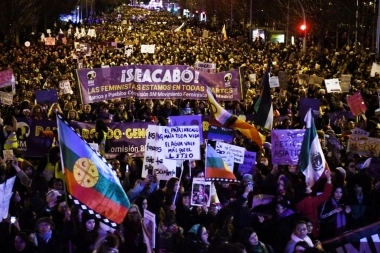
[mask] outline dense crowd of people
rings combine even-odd
[[[367,50],[355,53],[349,44],[338,50],[318,49],[315,42],[309,37],[306,53],[302,53],[302,46],[273,43],[257,38],[251,42],[245,37],[236,37],[223,40],[220,31],[210,30],[207,38],[202,35],[208,24],[180,19],[169,12],[125,7],[113,12],[94,17],[80,24],[55,24],[51,36],[66,37],[65,41],[58,39],[56,46],[46,46],[37,35],[29,48],[8,42],[0,44],[0,70],[13,69],[16,81],[16,90],[12,105],[2,105],[1,110],[5,140],[4,149],[13,149],[18,161],[3,161],[0,170],[0,183],[5,185],[13,175],[17,175],[10,200],[9,215],[1,221],[0,252],[81,252],[148,252],[143,235],[142,220],[145,209],[155,214],[157,227],[155,252],[263,252],[323,252],[323,240],[332,238],[347,231],[365,226],[379,220],[380,181],[367,173],[362,163],[367,158],[345,150],[346,139],[357,126],[368,131],[371,137],[380,138],[380,121],[375,112],[379,104],[377,92],[379,88],[380,75],[370,76],[374,55]],[[142,178],[142,159],[123,152],[110,162],[132,204],[124,221],[115,229],[100,222],[89,213],[66,201],[63,175],[56,172],[60,170],[60,150],[56,145],[48,154],[41,154],[41,159],[30,161],[17,155],[17,118],[55,119],[57,112],[71,121],[96,122],[96,133],[93,137],[99,145],[101,154],[105,153],[106,123],[149,121],[165,125],[169,116],[186,115],[210,115],[209,101],[192,100],[154,99],[141,100],[131,97],[81,105],[75,74],[79,61],[84,69],[138,64],[185,65],[193,66],[197,62],[215,63],[219,72],[244,67],[245,98],[239,101],[221,101],[221,105],[235,115],[249,115],[255,113],[254,105],[260,96],[261,80],[269,61],[273,62],[272,75],[284,70],[287,74],[287,87],[272,89],[275,129],[292,129],[301,128],[299,101],[302,97],[321,99],[320,114],[317,124],[318,134],[322,142],[325,134],[336,136],[344,148],[336,151],[327,145],[323,145],[329,168],[316,187],[310,188],[305,182],[304,176],[295,165],[280,166],[272,163],[270,144],[261,149],[237,133],[234,144],[258,153],[256,168],[251,174],[236,175],[241,183],[214,182],[210,196],[211,206],[190,206],[192,178],[204,178],[204,160],[184,162],[183,177],[178,175],[165,182],[159,181],[155,175]],[[327,93],[324,84],[309,84],[301,78],[302,74],[327,78],[339,78],[341,74],[351,74],[352,79],[349,93]],[[335,117],[333,121],[328,115],[349,111],[346,96],[360,90],[368,110],[360,117]],[[57,104],[36,103],[34,90],[55,89],[59,91]],[[77,55],[73,42],[89,43],[92,56]],[[155,54],[141,54],[140,44],[155,44]],[[77,29],[96,29],[96,37],[77,34]],[[119,45],[134,45],[131,54],[126,55],[122,46],[111,46],[112,41]],[[67,92],[59,85],[61,80],[69,80],[72,92]],[[180,31],[174,33],[173,28],[180,26],[184,21],[186,26]],[[256,80],[251,79],[249,74],[256,74]],[[191,34],[185,32],[185,28],[192,29]]]

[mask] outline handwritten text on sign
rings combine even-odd
[[[245,148],[240,147],[233,145],[228,144],[221,142],[216,142],[216,152],[221,155],[225,154],[229,152],[233,154],[234,156],[234,161],[235,163],[242,164],[244,160],[244,158]]]
[[[240,174],[243,175],[249,173],[253,173],[254,167],[255,169],[256,156],[256,152],[245,151],[244,157],[244,161],[243,164],[240,164],[238,169]]]
[[[174,176],[175,176],[176,162],[173,160],[166,159],[163,148],[164,144],[164,127],[153,125],[149,125],[147,129],[146,141],[145,150],[145,154],[143,164],[142,177],[144,178],[148,175],[156,174],[158,179],[163,180],[167,180]]]
[[[300,152],[305,131],[306,130],[273,130],[271,135],[272,153],[272,161],[274,164],[285,165],[291,164],[296,165],[298,162]]]
[[[167,159],[182,160],[192,159],[193,160],[201,160],[200,153],[200,135],[199,126],[180,126],[176,127],[164,127],[164,144],[165,156]]]

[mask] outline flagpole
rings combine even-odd
[[[64,164],[63,160],[62,151],[59,140],[59,129],[57,129],[58,135],[58,142],[60,154],[60,158],[61,164],[62,173],[65,174]],[[63,184],[63,190],[65,194],[64,195],[65,197],[65,201],[68,205],[67,193],[66,180],[66,176],[65,178],[64,176],[65,180]],[[59,125],[59,118],[57,110],[56,111],[56,118],[57,128]]]
[[[178,187],[174,197],[173,203],[171,204],[175,204],[176,202],[177,197],[179,189],[180,189],[181,185],[181,181],[183,173],[183,161],[182,159],[181,169],[181,173],[179,179],[179,187]]]

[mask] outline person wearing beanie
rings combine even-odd
[[[78,231],[73,238],[72,242],[74,243],[75,249],[74,253],[89,253],[93,252],[96,241],[99,236],[98,230],[98,226],[99,226],[98,222],[88,211],[84,211],[82,214],[82,219],[80,227]]]
[[[246,250],[247,253],[269,253],[268,246],[259,240],[259,239],[255,230],[250,227],[247,227],[242,230],[240,239],[240,243],[241,243],[245,246]]]
[[[65,220],[67,225],[65,229],[61,231],[55,230],[55,225],[53,221],[48,217],[43,217],[37,220],[35,224],[35,233],[31,233],[31,239],[34,243],[40,253],[58,253],[63,252],[64,245],[69,241],[70,236],[73,232],[73,227],[70,221],[70,216],[69,214],[65,216]]]
[[[191,228],[187,233],[183,242],[179,244],[175,252],[192,253],[207,253],[209,244],[208,239],[208,233],[205,227],[199,224],[195,224]]]

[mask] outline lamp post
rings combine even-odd
[[[298,2],[302,10],[303,18],[303,25],[305,25],[304,33],[303,48],[303,53],[306,53],[306,36],[307,32],[305,31],[307,31],[306,26],[306,18],[303,6],[300,1],[301,0],[298,0]]]

